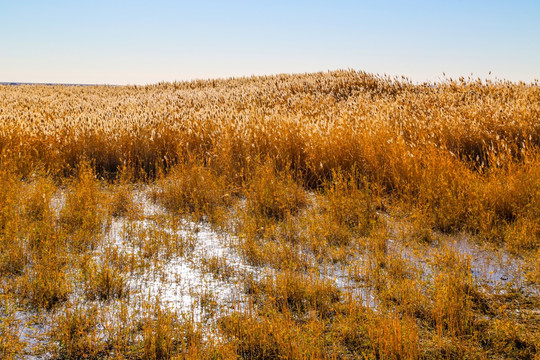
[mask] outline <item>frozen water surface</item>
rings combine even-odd
[[[244,309],[250,300],[244,290],[244,278],[250,277],[256,280],[268,276],[274,276],[277,270],[268,267],[251,265],[238,253],[233,244],[236,239],[232,236],[214,229],[208,225],[175,218],[150,198],[151,188],[147,185],[132,192],[133,199],[140,209],[142,215],[133,219],[121,217],[115,218],[104,228],[105,234],[103,244],[94,251],[94,262],[103,261],[106,250],[112,248],[144,264],[124,275],[130,298],[124,304],[130,313],[139,314],[144,304],[158,302],[185,318],[198,322],[213,321],[217,316]],[[500,292],[507,286],[522,286],[527,291],[538,294],[538,288],[530,284],[524,284],[521,273],[521,259],[502,250],[495,250],[477,245],[465,234],[440,239],[435,244],[417,247],[412,246],[400,240],[395,224],[390,224],[390,235],[386,242],[387,255],[395,254],[420,271],[423,277],[431,277],[433,270],[432,258],[443,244],[470,261],[472,275],[485,291]],[[350,264],[335,263],[318,267],[320,278],[334,283],[339,289],[352,295],[364,305],[377,311],[378,301],[376,291],[361,279],[354,278],[350,273]],[[29,343],[29,349],[39,346],[41,338],[48,328],[48,324],[40,324],[33,321],[34,313],[20,311],[15,315],[20,322],[21,339]],[[180,242],[186,246],[183,251],[164,253],[165,249],[157,249],[157,255],[145,256],[144,242],[153,236],[158,237],[172,236],[172,242]],[[210,259],[216,260],[219,266],[227,269],[228,273],[225,277],[213,274],[206,264]],[[59,191],[52,200],[51,206],[58,216],[65,202],[65,195]],[[101,306],[113,323],[119,309],[114,300]],[[367,260],[363,254],[358,254],[357,265],[365,269]],[[78,289],[71,295],[74,302],[83,297],[82,289]],[[317,265],[311,254],[306,253],[305,257]],[[391,219],[381,216],[390,223]]]
[[[238,274],[257,273],[263,270],[244,263],[239,255],[229,246],[230,238],[226,235],[213,230],[209,225],[199,224],[185,220],[173,226],[168,226],[166,213],[164,209],[152,202],[144,191],[137,191],[134,196],[135,201],[139,204],[144,215],[144,220],[128,220],[123,218],[115,219],[111,224],[107,237],[106,243],[112,244],[124,253],[131,254],[139,251],[129,238],[131,236],[152,236],[152,233],[144,234],[144,229],[156,229],[177,237],[179,241],[186,241],[193,246],[181,255],[174,255],[133,274],[127,280],[132,299],[151,301],[158,299],[162,303],[178,313],[184,313],[196,321],[200,321],[203,315],[204,305],[203,298],[221,311],[234,308],[245,301]],[[218,257],[227,266],[235,270],[235,274],[228,281],[220,280],[209,271],[205,271],[201,265],[204,260],[213,257]],[[135,231],[135,235],[131,234],[130,228],[143,231]],[[157,221],[160,217],[166,221]]]

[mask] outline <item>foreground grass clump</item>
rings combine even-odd
[[[155,197],[161,201],[167,208],[176,213],[191,216],[196,220],[200,220],[205,217],[214,222],[218,221],[220,217],[220,210],[230,204],[232,198],[230,186],[223,176],[216,175],[212,169],[195,160],[190,161],[185,164],[179,164],[165,177],[161,179],[160,190],[155,193]]]
[[[340,292],[330,281],[324,281],[300,274],[296,274],[292,272],[286,271],[273,277],[268,277],[262,280],[260,283],[254,284],[252,290],[255,295],[255,299],[262,302],[269,302],[273,308],[278,308],[281,312],[290,313],[300,318],[311,312],[310,316],[323,317],[331,316],[333,312],[333,306],[340,301]]]
[[[21,185],[17,180],[16,176],[8,166],[0,168],[0,260],[0,273],[4,275],[19,275],[23,272],[28,260],[23,244],[18,241],[18,237],[21,226],[21,221],[18,215],[18,211],[20,198]]]
[[[92,167],[86,163],[82,163],[78,171],[77,177],[70,181],[67,190],[64,207],[62,209],[60,216],[62,227],[69,235],[69,245],[79,251],[85,251],[94,249],[100,242],[102,235],[102,227],[105,223],[105,208],[102,202],[103,196],[103,192]]]
[[[420,84],[353,71],[336,71],[327,73],[273,76],[118,87],[0,86],[0,357],[105,358],[152,359],[186,358],[301,359],[426,359],[459,358],[536,359],[540,353],[540,227],[540,92],[538,84],[462,79]]]
[[[473,309],[476,292],[471,274],[470,263],[465,259],[461,259],[459,255],[449,249],[445,249],[434,261],[435,266],[440,268],[434,280],[434,287],[432,316],[434,320],[438,335],[441,336],[448,334],[453,336],[470,334],[474,332],[475,321]]]
[[[295,182],[290,171],[286,170],[280,171],[271,162],[267,162],[257,167],[249,184],[246,190],[246,211],[253,216],[278,220],[283,220],[287,215],[296,214],[302,207],[306,205],[307,201],[304,189]]]
[[[54,358],[65,359],[83,358],[98,359],[115,357],[141,359],[164,359],[175,358],[183,356],[196,357],[202,346],[201,334],[188,323],[179,318],[177,314],[165,309],[158,303],[148,304],[148,308],[141,310],[140,319],[130,319],[125,312],[126,308],[121,308],[118,323],[112,324],[107,318],[107,313],[94,306],[86,307],[81,304],[68,304],[63,312],[55,318],[55,324],[50,331],[50,335],[55,341],[47,350],[52,353]],[[103,324],[107,325],[104,329]]]
[[[83,272],[85,287],[85,294],[89,300],[105,300],[119,298],[125,296],[127,292],[126,285],[126,280],[119,270],[105,264],[98,265],[90,263],[92,264],[85,265]]]
[[[323,228],[332,229],[326,237],[331,245],[345,245],[349,243],[350,239],[343,231],[349,230],[351,236],[364,236],[369,235],[374,228],[376,223],[376,215],[374,201],[368,186],[354,168],[350,174],[344,174],[340,171],[334,172],[332,181],[325,185],[323,195],[321,200],[323,221]],[[333,230],[330,224],[334,225]]]
[[[413,319],[409,318],[401,319],[397,317],[376,315],[356,302],[335,305],[333,316],[325,318],[307,317],[299,320],[286,312],[265,311],[257,314],[236,314],[223,318],[220,323],[221,330],[232,345],[233,349],[239,357],[249,359],[266,359],[277,358],[300,359],[353,358],[359,354],[367,358],[410,359],[419,358],[418,329]]]

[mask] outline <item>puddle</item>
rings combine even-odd
[[[424,279],[432,275],[432,259],[444,244],[470,261],[471,275],[483,290],[495,294],[502,294],[511,289],[522,291],[535,295],[540,295],[538,284],[526,283],[523,274],[524,261],[520,258],[510,254],[503,249],[497,249],[486,246],[481,246],[470,239],[468,235],[463,233],[452,236],[440,236],[438,242],[431,245],[421,246],[414,246],[392,239],[387,240],[388,251],[398,254],[423,272]]]
[[[351,296],[363,306],[374,310],[378,310],[378,298],[374,289],[361,281],[355,281],[345,266],[335,270],[331,279],[333,278],[338,288]]]
[[[130,229],[137,228],[141,230],[152,229],[177,236],[181,239],[189,239],[194,248],[182,256],[173,256],[167,260],[161,260],[159,266],[149,266],[141,273],[132,274],[127,281],[131,294],[130,301],[135,307],[137,302],[152,302],[159,298],[161,302],[175,312],[185,315],[197,322],[203,320],[206,312],[218,311],[223,314],[232,309],[236,309],[247,301],[240,277],[249,274],[260,274],[263,270],[245,263],[239,255],[229,246],[231,239],[226,235],[213,230],[210,226],[184,221],[174,226],[167,226],[167,214],[165,210],[151,201],[145,191],[136,191],[133,198],[141,208],[146,219],[133,221],[121,218],[112,221],[105,243],[112,244],[121,252],[132,254],[141,251],[128,240]],[[220,280],[209,271],[205,271],[202,265],[203,260],[217,257],[227,267],[234,270],[234,274],[226,281]],[[158,223],[156,219],[166,220]]]
[[[515,284],[519,286],[524,282],[521,273],[522,261],[518,258],[511,256],[506,252],[502,250],[494,250],[483,248],[475,244],[464,235],[459,235],[456,240],[450,242],[449,246],[461,254],[468,257],[471,262],[471,266],[472,276],[482,282],[491,286],[498,287],[510,284]]]

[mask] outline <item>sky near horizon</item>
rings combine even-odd
[[[168,81],[350,69],[394,76],[404,75],[415,81],[439,81],[447,77],[468,76],[530,82],[540,78],[540,0],[492,1],[483,0],[377,1],[179,1],[159,0],[149,1],[125,0],[59,1],[0,0],[0,82],[14,82],[108,84],[144,84]]]

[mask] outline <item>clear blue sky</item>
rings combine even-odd
[[[0,81],[35,82],[138,84],[201,78],[321,71],[350,68],[375,73],[407,76],[416,81],[441,79],[443,72],[452,77],[472,75],[483,78],[494,77],[531,82],[540,77],[540,0],[490,1],[479,0],[379,1],[196,1],[136,0],[50,1],[0,0]]]

